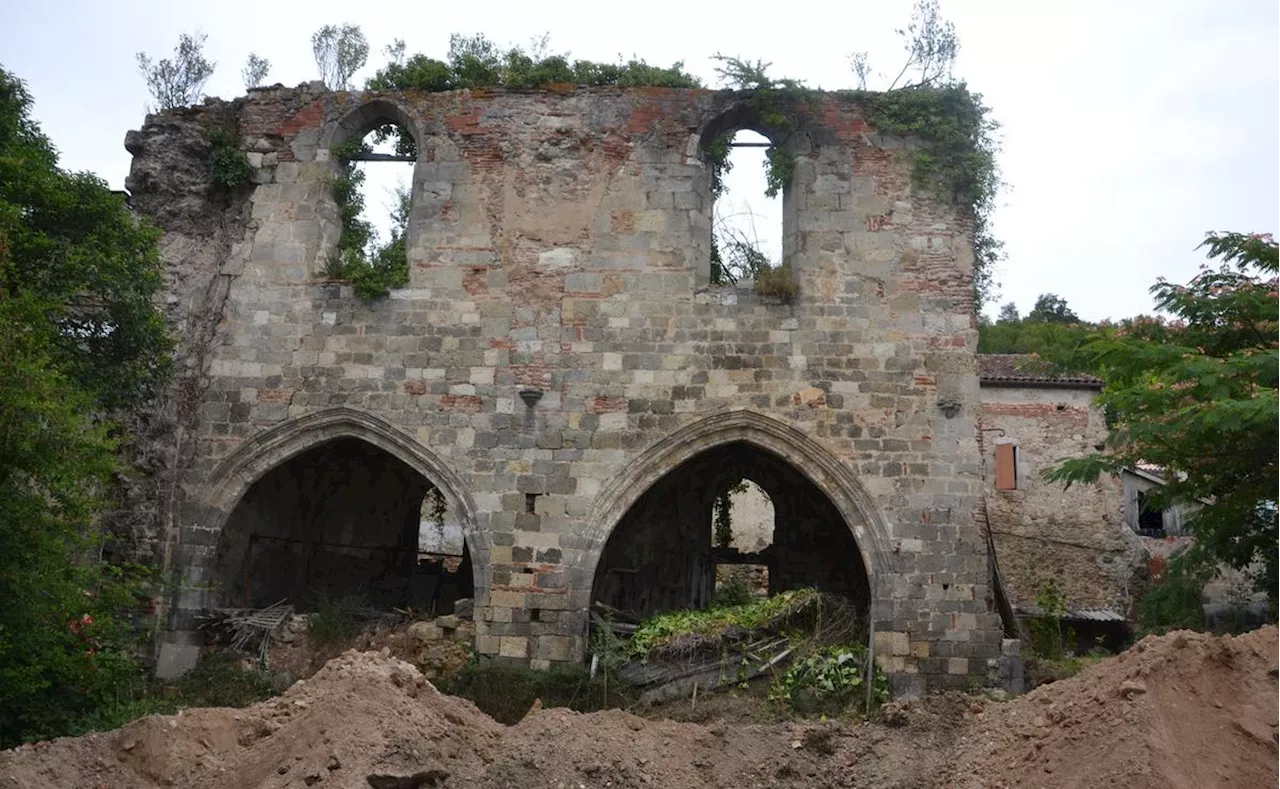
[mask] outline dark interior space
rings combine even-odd
[[[870,593],[867,577],[856,541],[836,506],[813,482],[781,457],[743,441],[710,449],[676,467],[647,490],[624,515],[606,543],[594,581],[593,600],[645,617],[673,609],[698,608],[712,604],[715,593],[717,564],[766,565],[770,594],[808,586],[852,600],[861,611],[868,609]],[[714,501],[721,492],[744,478],[758,484],[773,503],[775,520],[772,545],[757,553],[743,553],[713,546]]]
[[[225,523],[219,553],[224,602],[233,606],[262,607],[286,598],[302,611],[313,607],[318,600],[359,600],[368,606],[385,607],[409,604],[422,583],[413,583],[418,569],[417,541],[421,505],[432,483],[397,458],[363,441],[343,437],[305,451],[269,471],[250,487]]]

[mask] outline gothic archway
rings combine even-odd
[[[285,596],[305,605],[315,597],[368,596],[371,603],[406,604],[413,600],[418,527],[423,498],[433,488],[439,491],[459,522],[476,570],[476,592],[488,588],[482,574],[489,548],[476,529],[474,505],[457,475],[418,441],[378,417],[348,408],[337,408],[291,420],[250,439],[219,465],[208,484],[201,526],[218,539],[216,576],[224,603],[263,605]]]

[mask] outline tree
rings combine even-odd
[[[312,37],[313,53],[323,81],[332,90],[349,90],[352,75],[366,64],[369,49],[368,44],[359,26],[348,24],[340,26],[326,25],[319,29]]]
[[[911,20],[906,30],[899,29],[895,32],[904,39],[904,47],[908,55],[907,61],[887,90],[894,90],[908,72],[914,70],[918,75],[916,81],[901,87],[913,88],[943,85],[949,82],[959,46],[953,23],[942,18],[939,11],[937,0],[917,0],[913,7]]]
[[[1082,348],[1053,360],[1097,370],[1108,383],[1099,399],[1115,423],[1103,451],[1065,462],[1047,472],[1047,479],[1068,484],[1087,483],[1141,463],[1159,466],[1167,483],[1153,494],[1152,506],[1189,505],[1189,525],[1196,539],[1186,562],[1203,567],[1225,565],[1251,573],[1259,590],[1267,592],[1274,605],[1277,588],[1277,457],[1280,452],[1278,429],[1277,282],[1277,244],[1270,236],[1212,232],[1202,246],[1220,263],[1214,268],[1207,264],[1185,287],[1161,279],[1151,288],[1158,309],[1172,314],[1176,319],[1138,318],[1099,331]]]
[[[0,601],[0,748],[33,738],[78,732],[137,672],[127,653],[129,629],[121,616],[136,602],[120,572],[93,561],[93,518],[117,465],[110,410],[145,400],[165,382],[170,346],[163,317],[153,304],[162,281],[156,231],[134,219],[123,200],[95,176],[60,171],[52,145],[29,116],[31,99],[22,82],[0,69]]]
[[[1059,323],[1069,324],[1081,322],[1079,317],[1068,307],[1066,301],[1055,294],[1047,293],[1038,297],[1033,308],[1027,317],[1028,321],[1036,322]]]
[[[1015,302],[1009,302],[1001,306],[997,319],[998,322],[1012,322],[1019,321],[1020,317]]]
[[[246,65],[242,71],[242,76],[246,89],[250,89],[258,87],[264,82],[270,70],[270,62],[266,59],[260,57],[251,52],[247,60]]]
[[[207,38],[202,32],[194,35],[181,34],[172,60],[163,59],[155,63],[145,53],[139,52],[136,57],[139,68],[156,103],[155,110],[162,111],[192,105],[200,100],[205,85],[214,72],[216,63],[211,63],[203,56],[203,46]]]

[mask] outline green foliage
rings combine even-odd
[[[243,667],[243,661],[230,652],[214,652],[206,654],[196,666],[175,683],[165,684],[145,675],[130,665],[104,686],[95,705],[80,716],[67,720],[58,730],[59,734],[77,735],[92,731],[112,730],[141,717],[154,714],[172,714],[184,708],[201,707],[245,707],[278,694],[281,690],[264,671]]]
[[[337,206],[342,229],[336,249],[327,266],[326,273],[330,277],[351,282],[358,297],[369,300],[385,297],[392,289],[406,286],[409,281],[409,269],[405,241],[412,198],[408,190],[400,189],[397,194],[397,207],[392,216],[391,238],[384,244],[377,244],[373,226],[363,218],[364,200],[360,190],[366,176],[349,157],[370,150],[362,139],[351,139],[334,147],[332,153],[340,160],[340,174],[332,181],[332,193]]]
[[[608,682],[603,674],[591,679],[587,670],[580,666],[556,666],[544,671],[485,660],[480,660],[469,664],[456,674],[440,682],[441,691],[471,700],[483,711],[499,722],[513,724],[521,720],[536,700],[541,700],[544,707],[566,707],[582,713],[629,705],[635,699],[624,683]]]
[[[203,54],[203,46],[207,38],[202,32],[194,35],[181,34],[172,60],[166,59],[154,62],[143,52],[136,53],[137,64],[146,81],[148,89],[156,103],[154,109],[158,112],[192,105],[200,100],[205,84],[212,75],[216,65],[206,60]]]
[[[792,79],[774,79],[766,73],[771,64],[760,61],[751,62],[738,58],[717,54],[712,58],[720,64],[715,69],[723,84],[732,89],[747,92],[746,103],[755,114],[759,132],[769,138],[772,144],[766,151],[766,197],[777,197],[790,182],[795,172],[796,162],[794,153],[784,145],[799,126],[798,119],[804,115],[796,110],[798,104],[812,99],[813,93],[800,82]],[[728,171],[728,153],[733,132],[727,132],[707,146],[704,156],[712,172],[714,197],[723,192],[723,174]]]
[[[254,53],[250,53],[247,59],[246,64],[242,71],[242,76],[246,89],[250,89],[258,87],[264,82],[270,70],[270,62],[266,59],[260,57]]]
[[[195,667],[180,678],[176,684],[178,706],[184,707],[245,707],[276,695],[279,691],[268,674],[260,670],[245,666],[245,661],[231,651],[207,652]]]
[[[351,77],[366,63],[368,54],[368,44],[361,29],[357,25],[345,24],[340,26],[325,25],[314,33],[312,39],[313,54],[322,79],[330,90],[349,90]]]
[[[1048,581],[1038,590],[1036,600],[1040,613],[1029,621],[1032,648],[1038,656],[1051,660],[1061,660],[1064,656],[1064,632],[1062,623],[1066,610],[1066,595],[1055,581]]]
[[[913,7],[911,19],[906,30],[900,29],[895,32],[903,39],[908,58],[901,71],[890,85],[889,90],[895,89],[899,81],[910,71],[917,71],[918,79],[903,88],[917,88],[949,83],[959,45],[953,23],[942,18],[939,11],[937,0],[917,0]],[[864,54],[860,67],[856,55],[853,64],[854,68],[864,82],[868,66]]]
[[[688,635],[717,636],[731,629],[750,630],[770,623],[801,607],[820,599],[820,592],[811,588],[783,592],[774,596],[753,601],[742,605],[693,610],[677,610],[658,615],[642,623],[628,644],[628,652],[634,657],[643,657],[675,638]]]
[[[162,387],[168,375],[170,342],[154,300],[161,283],[156,231],[134,219],[121,199],[96,177],[60,171],[52,146],[29,116],[31,99],[22,82],[0,70],[0,524],[0,743],[0,748],[25,740],[74,732],[81,721],[108,706],[118,686],[135,680],[133,616],[149,577],[134,567],[105,567],[96,558],[102,541],[92,522],[118,465],[111,412],[143,402]]]
[[[714,607],[735,607],[749,604],[756,598],[748,578],[749,570],[743,566],[729,567],[726,580],[717,587],[714,600]]]
[[[358,601],[349,600],[335,601],[323,596],[317,602],[315,609],[310,615],[308,621],[308,634],[313,643],[322,646],[340,645],[358,635],[360,631],[360,624],[352,611]]]
[[[1204,244],[1220,263],[1215,269],[1207,264],[1185,287],[1161,279],[1152,288],[1158,309],[1176,316],[1174,320],[1139,318],[1100,328],[1079,351],[1049,360],[1080,369],[1096,369],[1108,384],[1099,399],[1115,423],[1102,452],[1066,461],[1046,472],[1046,479],[1070,484],[1095,482],[1102,474],[1115,474],[1141,463],[1159,466],[1167,483],[1151,493],[1152,507],[1185,506],[1195,540],[1184,561],[1207,568],[1222,564],[1251,574],[1259,590],[1276,600],[1278,539],[1276,500],[1280,432],[1277,427],[1280,358],[1277,353],[1277,245],[1269,235],[1210,234]]]
[[[222,129],[216,129],[208,135],[212,148],[210,155],[210,166],[211,178],[214,183],[227,189],[235,189],[249,182],[254,172],[246,154],[240,150],[237,137],[232,133]]]
[[[52,145],[28,116],[31,100],[22,82],[0,70],[0,298],[30,299],[30,309],[15,307],[14,320],[31,320],[34,324],[21,330],[40,334],[40,340],[32,340],[62,374],[91,395],[96,406],[109,410],[129,407],[156,394],[169,376],[171,342],[162,313],[155,308],[154,298],[162,284],[162,264],[157,250],[158,230],[132,216],[121,196],[112,192],[104,181],[90,174],[60,171]]]
[[[1050,323],[1077,324],[1081,322],[1079,317],[1068,307],[1066,301],[1055,294],[1047,293],[1038,297],[1033,308],[1028,316],[1028,320]]]
[[[911,137],[918,141],[913,168],[913,180],[917,188],[930,191],[940,199],[971,208],[974,222],[975,268],[975,290],[979,308],[994,293],[992,270],[1002,255],[1002,244],[991,235],[989,221],[1000,182],[996,159],[997,147],[995,135],[998,128],[980,94],[971,93],[964,83],[934,87],[917,87],[880,92],[855,91],[867,114],[867,121],[881,133]]]
[[[1063,299],[1053,294],[1042,294],[1026,318],[1020,318],[1014,303],[1002,305],[998,319],[994,324],[984,318],[979,321],[979,353],[1037,354],[1043,357],[1063,358],[1073,355],[1100,328],[1095,324],[1081,321]],[[1073,370],[1073,372],[1090,372],[1087,370]]]
[[[713,514],[713,546],[721,548],[729,548],[733,538],[731,518],[731,504],[730,491],[726,489],[719,494],[714,501]]]
[[[667,68],[656,67],[638,59],[613,64],[570,59],[568,54],[531,53],[516,45],[504,51],[483,35],[465,36],[455,34],[450,37],[450,48],[445,62],[419,53],[404,60],[403,49],[390,48],[391,61],[366,82],[366,89],[379,91],[412,90],[435,92],[459,89],[496,87],[525,88],[551,84],[571,84],[587,86],[623,86],[701,87],[701,82],[683,70],[683,64],[678,62]]]
[[[826,647],[794,660],[787,670],[776,678],[770,688],[769,700],[787,711],[805,714],[838,714],[853,706],[863,715],[872,711],[866,708],[865,668],[868,661],[867,651],[864,645],[839,645]],[[888,679],[879,668],[875,665],[871,695],[873,707],[890,699]]]
[[[1203,591],[1210,575],[1204,566],[1189,562],[1185,552],[1179,552],[1171,560],[1163,573],[1153,579],[1152,587],[1139,599],[1137,607],[1139,635],[1163,634],[1171,630],[1181,629],[1202,630],[1204,626],[1204,598]]]

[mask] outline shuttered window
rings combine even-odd
[[[1018,486],[1017,465],[1018,454],[1016,445],[1010,444],[1000,444],[996,446],[995,467],[996,490],[1016,490]]]

